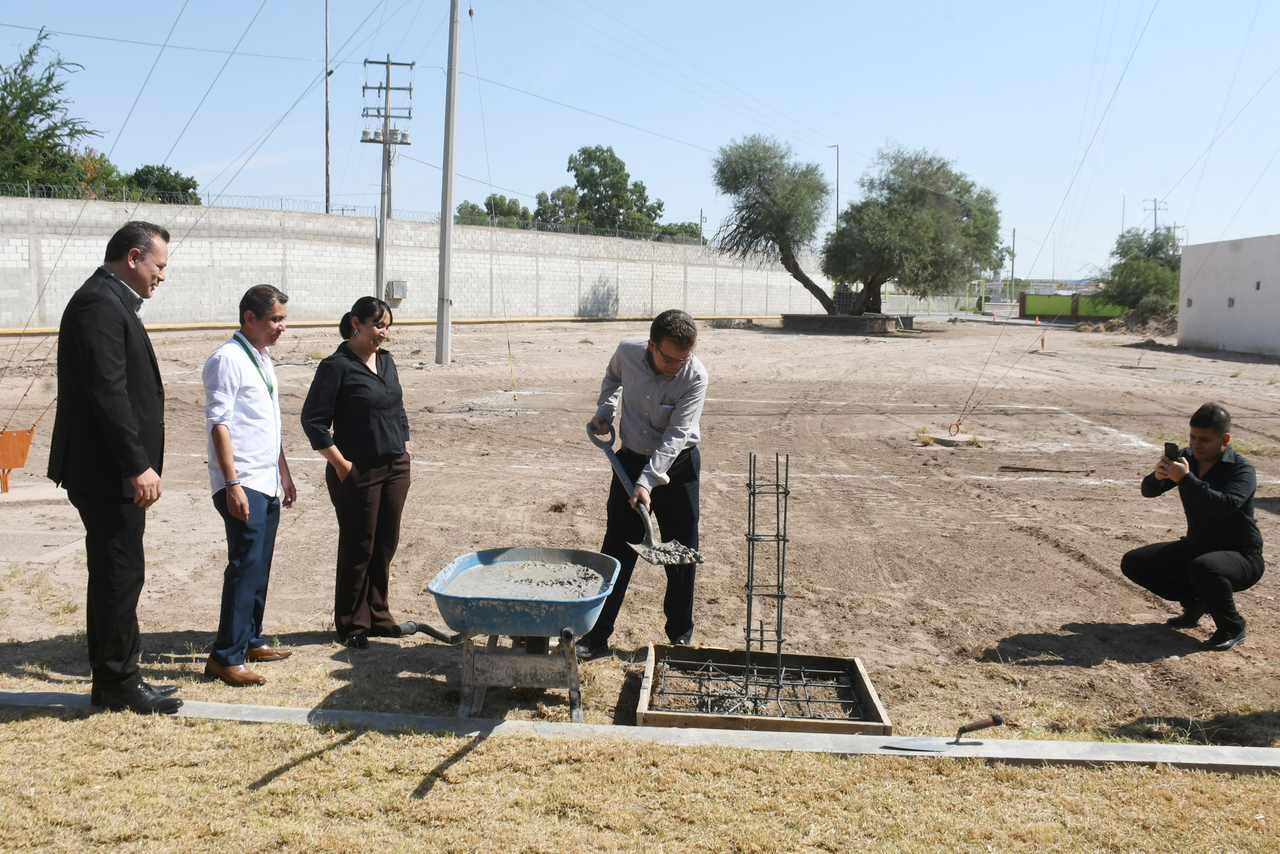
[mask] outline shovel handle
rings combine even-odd
[[[1001,715],[996,714],[987,718],[969,723],[961,726],[956,737],[956,742],[959,742],[961,736],[968,733],[988,728],[1002,725],[1004,722]]]
[[[616,433],[612,424],[609,425],[609,435],[607,441],[598,437],[590,421],[587,425],[587,433],[591,441],[605,452],[615,473],[629,496],[634,495],[635,487],[615,453],[612,447]],[[642,504],[636,503],[636,510],[641,516],[645,526],[647,535],[646,542],[656,542],[653,524],[648,511]]]

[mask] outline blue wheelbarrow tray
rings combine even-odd
[[[616,559],[600,553],[583,550],[534,547],[512,547],[471,552],[460,556],[444,567],[428,585],[444,622],[455,632],[471,635],[502,635],[514,637],[558,637],[564,629],[570,630],[574,638],[581,638],[595,625],[606,599],[613,588],[620,566]],[[584,598],[550,599],[507,596],[459,595],[450,594],[447,589],[462,574],[482,566],[488,567],[505,562],[535,562],[572,565],[586,568],[601,577],[598,592]]]

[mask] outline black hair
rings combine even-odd
[[[343,316],[339,324],[339,331],[344,340],[350,339],[354,332],[352,321],[353,316],[362,323],[376,322],[386,315],[388,328],[393,324],[393,315],[391,307],[384,301],[372,296],[364,296],[357,300],[350,311]]]
[[[260,284],[252,287],[244,294],[239,304],[239,320],[243,325],[245,313],[251,311],[256,319],[260,320],[269,312],[273,304],[279,302],[282,306],[288,302],[288,296],[277,288],[268,284]]]
[[[1220,434],[1228,434],[1231,429],[1231,417],[1228,411],[1221,405],[1213,402],[1209,402],[1202,405],[1191,417],[1190,426],[1203,429],[1210,429]]]
[[[151,253],[155,238],[160,238],[167,244],[170,240],[170,234],[164,227],[144,221],[129,221],[114,233],[106,248],[104,262],[114,262],[124,259],[132,249],[138,249],[142,257],[146,257]]]
[[[677,309],[670,309],[661,313],[652,321],[649,338],[657,344],[664,340],[668,340],[681,349],[692,349],[696,343],[697,335],[697,327],[691,317],[684,311]]]

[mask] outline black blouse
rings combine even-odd
[[[391,354],[379,348],[376,355],[377,374],[373,372],[344,342],[338,346],[334,353],[319,363],[301,413],[302,426],[313,449],[318,450],[335,445],[346,459],[403,454],[409,438],[409,427],[397,371]]]

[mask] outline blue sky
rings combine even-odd
[[[1184,225],[1191,243],[1279,233],[1280,152],[1280,4],[1249,2],[896,3],[612,2],[605,0],[472,0],[462,6],[455,202],[482,201],[490,189],[525,199],[570,182],[566,157],[583,145],[611,145],[666,208],[666,221],[693,221],[704,211],[712,232],[728,208],[711,183],[711,160],[718,147],[752,132],[775,135],[836,182],[835,144],[840,146],[840,204],[859,198],[857,179],[887,144],[934,150],[998,195],[1005,243],[1017,228],[1017,275],[1075,277],[1104,264],[1121,225],[1151,227],[1151,199],[1160,198],[1160,222]],[[203,190],[239,195],[324,199],[324,17],[322,0],[133,2],[127,14],[108,18],[101,3],[49,0],[0,10],[0,63],[11,64],[41,25],[56,33],[50,46],[84,69],[68,78],[73,112],[104,134],[93,144],[125,169],[161,161],[197,178]],[[414,62],[412,144],[397,151],[394,208],[439,211],[448,0],[330,0],[333,204],[377,205],[378,147],[360,144],[362,87],[382,73],[361,63],[366,58]]]

